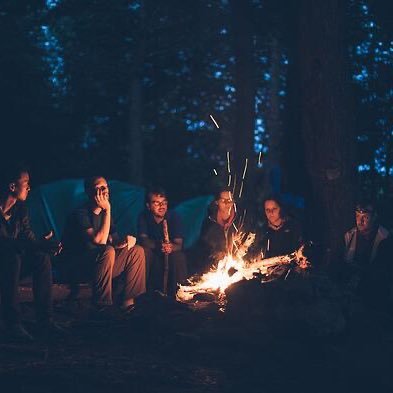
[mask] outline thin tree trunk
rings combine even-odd
[[[264,188],[263,190],[265,195],[278,190],[273,190],[271,178],[273,171],[281,166],[281,152],[282,148],[281,144],[282,136],[282,130],[280,118],[280,102],[279,98],[280,82],[280,56],[279,43],[276,37],[272,36],[270,40],[270,67],[269,71],[271,78],[271,82],[269,88],[269,106],[264,109],[266,127],[266,131],[268,135],[268,151],[264,160]]]
[[[146,18],[145,11],[145,5],[142,0],[141,5],[140,25],[142,33],[140,38],[136,44],[135,55],[133,62],[132,73],[129,94],[129,108],[128,131],[127,162],[127,177],[130,182],[138,185],[142,184],[143,178],[143,159],[144,161],[143,148],[142,121],[141,122],[142,112],[142,76],[145,53],[146,40],[145,23]]]
[[[253,178],[255,169],[254,157],[255,107],[256,83],[254,53],[254,41],[251,22],[252,6],[250,0],[231,0],[231,7],[233,26],[233,37],[236,62],[235,71],[236,101],[236,113],[233,131],[234,159],[234,166],[238,175],[238,178],[242,176],[246,157],[249,161],[247,176],[247,190],[253,190]]]

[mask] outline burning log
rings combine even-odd
[[[311,265],[303,254],[303,246],[298,250],[290,254],[267,259],[255,259],[249,262],[242,259],[247,253],[248,249],[255,239],[255,234],[249,233],[243,242],[238,247],[236,244],[240,239],[244,238],[244,234],[239,234],[237,239],[233,242],[236,246],[236,251],[234,255],[227,254],[223,259],[218,262],[217,266],[212,268],[211,270],[200,277],[194,277],[189,280],[190,285],[180,287],[177,293],[177,299],[180,301],[188,301],[193,300],[195,295],[203,293],[215,295],[219,299],[225,298],[225,291],[228,286],[244,279],[249,280],[255,277],[256,274],[268,275],[272,268],[277,266],[288,265],[294,263],[300,268],[305,269]]]

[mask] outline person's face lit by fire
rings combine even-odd
[[[274,226],[278,226],[281,225],[282,221],[281,213],[281,209],[279,205],[276,201],[272,200],[266,200],[264,204],[264,209],[266,216],[267,219],[270,224]]]
[[[376,216],[372,208],[366,210],[358,209],[356,211],[356,225],[358,230],[363,233],[367,233],[371,231],[375,223],[375,220]]]
[[[223,191],[222,193],[221,191],[219,198],[215,202],[218,208],[218,214],[220,214],[224,216],[226,216],[230,215],[234,204],[234,202],[232,194],[230,191]]]
[[[105,199],[109,199],[109,188],[106,179],[102,177],[98,177],[94,182],[93,187],[93,197],[94,197],[99,194],[101,194]]]
[[[152,194],[148,203],[147,202],[147,207],[151,212],[153,216],[159,219],[163,219],[165,216],[167,212],[168,208],[168,202],[166,197],[162,195],[158,194]]]
[[[10,184],[10,190],[14,198],[19,201],[24,201],[27,199],[29,191],[30,191],[30,178],[28,173],[26,172],[22,172],[19,178],[14,182]]]

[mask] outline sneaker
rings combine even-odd
[[[20,324],[16,324],[10,326],[6,328],[5,333],[8,340],[23,343],[30,343],[34,341],[34,339],[32,335]]]
[[[122,307],[121,310],[124,315],[130,315],[136,308],[135,304],[132,304],[126,307]]]

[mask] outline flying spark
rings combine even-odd
[[[262,166],[261,165],[262,151],[259,152],[258,161],[258,166]]]
[[[245,161],[245,165],[243,173],[242,180],[246,179],[245,178],[246,173],[248,164],[248,158],[246,158]]]
[[[239,198],[241,198],[243,190],[243,184],[244,184],[242,180],[240,189],[239,194]]]
[[[219,125],[218,124],[212,115],[211,114],[209,115],[211,119],[214,123],[217,129],[219,129]]]

